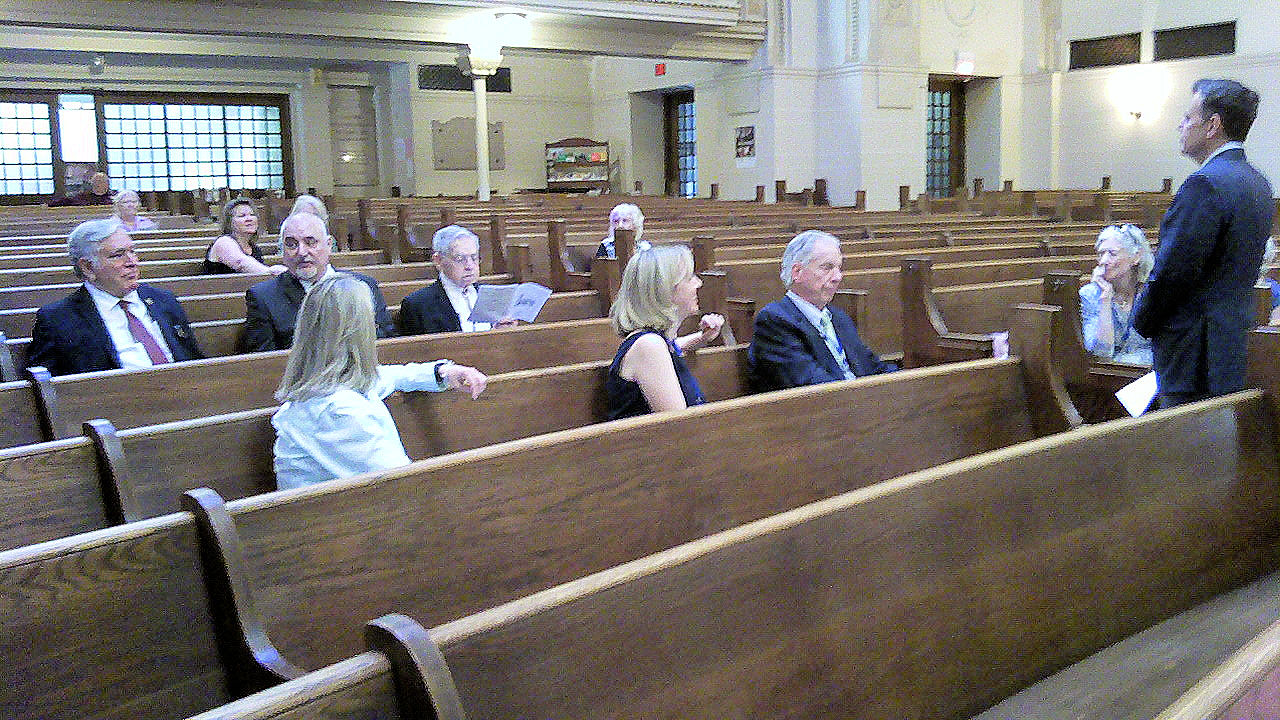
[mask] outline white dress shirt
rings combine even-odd
[[[119,305],[122,299],[129,302],[130,312],[141,321],[143,325],[156,341],[168,360],[172,362],[173,356],[158,322],[149,314],[149,309],[135,290],[120,298],[110,294],[89,282],[85,282],[84,286],[89,293],[115,347],[122,368],[131,369],[150,367],[153,365],[145,347],[134,339],[124,309]]]
[[[1245,148],[1243,142],[1237,141],[1227,141],[1207,157],[1201,166],[1201,168],[1216,156],[1229,150]]]
[[[405,451],[397,429],[383,399],[395,391],[442,391],[447,387],[436,380],[437,367],[450,362],[443,361],[378,366],[378,382],[366,395],[347,388],[297,402],[285,402],[271,419],[277,435],[274,447],[274,467],[279,489],[290,489],[320,482],[409,464],[410,460]]]
[[[475,305],[478,293],[474,283],[468,286],[465,290],[454,283],[445,275],[440,274],[440,281],[452,306],[460,320],[462,332],[469,332],[487,330],[492,328],[492,324],[484,322],[472,322],[470,318]]]

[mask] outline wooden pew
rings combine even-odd
[[[357,649],[351,618],[390,605],[428,625],[450,620],[570,579],[798,505],[941,462],[1008,445],[1069,426],[1076,418],[1038,375],[1048,367],[1044,350],[1026,346],[1025,360],[992,360],[905,372],[730,400],[677,413],[654,415],[500,444],[420,462],[402,469],[223,504],[211,491],[192,491],[188,506],[205,516],[224,562],[220,581],[252,589],[225,610],[230,617],[261,618],[281,656],[302,667],[317,667]],[[1048,310],[1035,310],[1022,337],[1048,338]],[[362,582],[338,581],[336,567],[361,567]],[[658,461],[636,461],[652,453],[659,436],[669,449]],[[849,442],[850,428],[856,428],[858,443]]]
[[[365,643],[370,650],[356,656],[195,716],[191,720],[353,720],[357,718],[384,720],[461,717],[459,704],[442,657],[425,629],[408,617],[391,614],[367,623],[365,629]]]
[[[7,382],[0,383],[0,447],[10,447],[53,439],[52,429],[43,423],[38,397],[31,383],[19,379]]]
[[[106,416],[120,429],[188,418],[193,415],[211,415],[271,406],[289,351],[283,350],[177,363],[140,370],[114,370],[50,378],[43,369],[32,368],[42,413],[55,438],[79,435],[81,422]],[[379,361],[389,364],[432,360],[445,357],[494,373],[587,361],[613,356],[618,342],[607,319],[534,324],[480,333],[451,333],[379,340],[378,347]]]
[[[178,511],[182,492],[199,487],[210,487],[229,500],[275,491],[272,449],[275,437],[270,419],[278,407],[267,408],[117,431],[107,420],[94,420],[84,436],[0,451],[0,505],[8,509],[0,524],[0,548],[16,547]],[[610,360],[492,375],[485,393],[476,401],[461,393],[396,393],[386,400],[410,457],[419,459],[606,421],[604,384]],[[746,345],[703,349],[688,359],[710,402],[747,394]]]
[[[106,720],[165,720],[198,712],[269,684],[258,677],[228,675],[221,663],[203,577],[196,525],[189,514],[176,515],[0,552],[0,686],[0,716],[68,720],[90,717]]]
[[[753,717],[966,718],[1031,682],[1171,615],[1279,568],[1276,422],[1261,391],[1250,391],[1140,418],[1093,426],[925,470],[750,523],[432,628],[468,717]],[[1024,717],[1072,717],[1040,704]]]

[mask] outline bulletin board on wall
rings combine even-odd
[[[434,170],[477,170],[475,147],[475,117],[455,117],[446,121],[432,120],[432,153]],[[488,126],[489,158],[489,170],[505,170],[504,131],[502,122],[490,122]]]

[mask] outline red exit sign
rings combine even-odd
[[[656,63],[654,71],[655,76],[662,76],[666,74],[666,63]]]

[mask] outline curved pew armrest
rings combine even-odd
[[[199,531],[202,563],[218,636],[219,651],[223,659],[232,693],[239,695],[250,694],[302,675],[306,672],[289,663],[267,635],[247,579],[241,543],[235,525],[219,495],[209,488],[199,488],[183,493],[182,509],[195,515]]]

